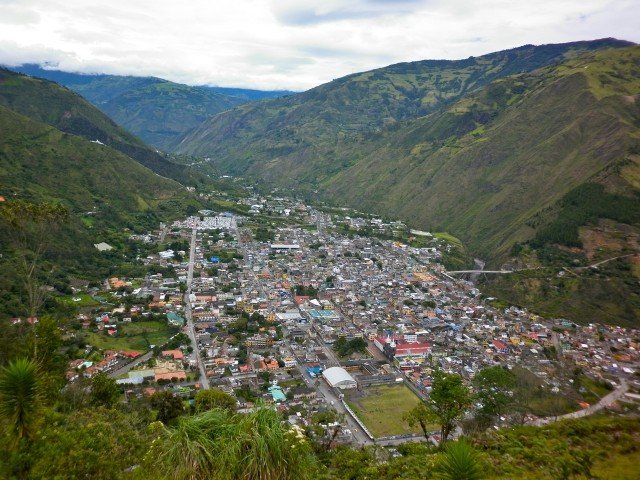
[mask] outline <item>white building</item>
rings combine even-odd
[[[357,387],[357,383],[355,379],[344,369],[340,367],[332,367],[327,369],[322,372],[322,375],[327,382],[330,386],[342,389],[348,389]]]

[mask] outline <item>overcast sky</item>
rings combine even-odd
[[[142,75],[153,75],[184,83],[253,88],[303,90],[347,74],[403,61],[465,58],[530,43],[538,44],[611,37],[640,42],[640,0],[219,0],[113,0],[100,2],[89,0],[0,0],[0,64],[47,63],[69,71]]]

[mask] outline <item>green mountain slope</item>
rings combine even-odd
[[[78,93],[95,105],[116,122],[149,144],[166,151],[171,151],[180,137],[212,116],[235,106],[260,99],[280,97],[292,93],[287,91],[262,91],[246,89],[184,85],[153,77],[144,77],[109,75],[85,75],[46,69],[33,65],[24,65],[12,69],[33,76],[48,79],[65,86]]]
[[[109,147],[89,142],[79,137],[65,133],[16,113],[0,105],[0,184],[5,195],[11,193],[20,197],[28,197],[42,201],[61,200],[73,211],[78,212],[91,210],[98,204],[110,210],[110,215],[126,217],[131,213],[148,209],[176,195],[182,188],[177,182],[161,177],[119,152]]]
[[[578,323],[607,323],[637,326],[640,319],[640,181],[640,46],[592,53],[534,73],[505,78],[466,98],[442,112],[409,123],[361,149],[352,146],[351,158],[361,155],[361,160],[324,180],[319,187],[327,197],[337,197],[362,208],[400,216],[423,227],[450,231],[460,237],[473,252],[497,266],[508,259],[508,268],[526,269],[510,275],[486,277],[482,291],[547,316],[568,318]],[[623,258],[597,266],[599,262],[617,257]]]
[[[120,127],[112,120],[78,95],[59,85],[49,81],[26,76],[0,68],[0,104],[32,119],[52,126],[61,131],[79,136],[92,141],[97,140],[131,157],[160,175],[183,182],[194,182],[202,176],[183,166],[173,163],[163,156]]]
[[[528,46],[459,61],[425,61],[399,64],[342,78],[297,95],[243,106],[216,116],[185,137],[177,148],[179,152],[215,158],[218,166],[227,172],[244,173],[252,168],[257,172],[268,162],[285,158],[300,163],[315,162],[322,166],[315,171],[318,175],[343,168],[343,163],[353,161],[340,158],[341,144],[373,137],[384,128],[388,128],[398,122],[426,115],[499,78],[516,73],[526,72],[564,60],[584,51],[608,47],[627,46],[628,42],[606,39],[589,42],[578,42],[558,45]]]
[[[638,106],[634,96],[640,93],[639,70],[640,47],[589,54],[555,67],[498,81],[437,114],[411,122],[367,145],[362,158],[321,183],[327,197],[336,196],[350,203],[385,213],[395,213],[420,226],[449,231],[458,236],[476,252],[488,258],[500,258],[509,252],[515,242],[531,239],[549,219],[540,215],[543,209],[550,208],[566,194],[598,174],[609,177],[629,161],[628,154],[637,142],[638,128]],[[357,147],[352,147],[350,159],[358,154]],[[615,183],[626,184],[626,180],[619,178]]]
[[[150,144],[169,152],[181,136],[215,114],[246,102],[241,98],[222,95],[210,90],[160,80],[153,83],[126,92],[99,106],[111,118]]]
[[[314,103],[307,105],[297,96],[240,108],[217,116],[213,121],[201,127],[197,133],[218,136],[219,144],[196,147],[197,151],[211,148],[221,167],[231,172],[243,173],[300,189],[315,190],[322,196],[380,213],[399,216],[417,226],[448,231],[461,238],[475,252],[487,258],[505,258],[515,242],[531,239],[544,221],[538,218],[541,210],[552,206],[566,194],[609,166],[625,161],[637,128],[636,109],[638,46],[581,55],[560,65],[498,80],[431,115],[400,123],[380,134],[336,141],[330,145],[319,139],[317,144],[293,147],[292,143],[300,137],[282,135],[280,143],[273,141],[283,131],[265,127],[256,111],[275,105],[297,100],[299,104],[294,111],[314,108]],[[255,135],[255,142],[240,137],[248,131]],[[316,120],[305,117],[309,121],[299,128],[306,128]],[[195,134],[186,139],[183,145],[195,139]],[[318,128],[318,136],[328,131]]]

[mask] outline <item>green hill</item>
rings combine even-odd
[[[406,120],[413,119],[435,112],[471,92],[499,78],[557,63],[585,51],[602,48],[629,45],[629,43],[611,39],[554,45],[527,46],[458,61],[432,60],[399,64],[338,79],[297,95],[245,105],[216,116],[185,137],[177,148],[178,152],[214,158],[217,166],[226,171],[239,174],[254,172],[260,174],[263,167],[273,161],[285,160],[297,164],[311,183],[343,168],[357,159],[342,155],[343,145],[364,139],[376,138],[380,132]]]
[[[136,160],[160,175],[186,183],[192,183],[202,179],[202,175],[172,162],[117,125],[114,121],[78,95],[55,83],[45,80],[30,77],[0,68],[0,104],[35,121],[46,123],[61,131],[80,136],[88,140],[101,142]]]
[[[147,210],[177,195],[183,189],[178,183],[159,176],[125,155],[107,146],[93,143],[75,135],[68,134],[40,122],[36,122],[0,105],[0,185],[5,197],[9,194],[38,201],[62,201],[74,214],[92,210],[97,207],[116,219],[125,219],[136,212]]]
[[[399,216],[424,228],[448,231],[461,238],[472,252],[498,266],[508,260],[510,267],[532,269],[511,275],[486,278],[484,292],[550,317],[564,317],[580,323],[605,323],[637,325],[640,318],[639,256],[628,256],[640,252],[640,123],[640,46],[590,53],[556,66],[499,80],[438,113],[408,123],[372,142],[351,147],[351,158],[361,155],[360,160],[325,179],[318,187],[326,195],[369,210]],[[625,257],[594,269],[585,267],[619,255]],[[291,164],[286,171],[296,172]]]
[[[294,92],[284,91],[263,91],[247,89],[198,86],[190,86],[168,81],[160,78],[111,75],[85,75],[47,69],[28,64],[12,69],[32,76],[52,80],[78,93],[96,106],[116,122],[147,143],[165,151],[171,151],[179,139],[190,130],[199,126],[202,122],[216,114],[238,105],[252,101],[283,96]]]
[[[598,175],[624,192],[634,188],[626,177],[633,178],[635,170],[628,162],[630,153],[637,145],[638,128],[636,95],[640,92],[638,62],[640,47],[590,54],[554,67],[497,81],[440,112],[411,122],[368,143],[360,159],[320,183],[327,196],[333,196],[375,211],[394,213],[421,227],[449,231],[463,240],[475,252],[487,258],[499,259],[508,254],[515,242],[529,240],[554,217],[554,212],[544,213],[569,192]],[[628,165],[628,173],[621,176],[618,172],[622,165]],[[353,159],[359,148],[353,147],[350,152]]]
[[[100,108],[111,118],[150,144],[169,152],[180,137],[215,114],[245,102],[240,98],[222,95],[210,90],[178,84],[159,79],[155,82],[126,92],[101,105]]]

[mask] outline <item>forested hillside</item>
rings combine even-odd
[[[108,143],[127,151],[129,146],[135,152],[154,153],[143,144],[118,127],[110,120],[78,96],[51,82],[33,79],[6,71],[0,71],[0,243],[0,266],[4,274],[0,280],[0,315],[5,316],[25,315],[29,302],[24,295],[22,263],[25,246],[8,234],[11,222],[23,223],[25,228],[32,228],[30,217],[58,205],[65,214],[58,220],[45,218],[43,234],[48,246],[32,275],[53,288],[68,289],[71,278],[90,280],[101,278],[117,265],[127,261],[122,251],[100,253],[93,244],[107,241],[115,245],[124,244],[128,235],[123,230],[143,232],[158,225],[161,220],[184,214],[187,208],[196,211],[200,203],[178,182],[159,175]],[[162,156],[152,157],[152,165],[164,172],[180,174],[184,167],[167,162]]]
[[[119,126],[112,120],[77,94],[55,83],[45,80],[30,77],[0,68],[0,104],[36,121],[46,123],[61,131],[82,137],[91,141],[98,141],[115,149],[132,158],[160,175],[186,183],[191,183],[205,180],[203,175],[183,166],[174,163]]]
[[[274,98],[294,93],[286,91],[264,91],[247,89],[200,86],[190,86],[152,77],[145,77],[110,75],[86,75],[41,68],[35,65],[24,65],[12,69],[32,76],[52,80],[78,93],[101,110],[117,123],[147,143],[165,151],[172,151],[179,139],[190,130],[198,126],[207,119],[218,113],[247,102],[269,98]]]
[[[557,63],[586,51],[610,47],[629,46],[629,42],[606,39],[596,41],[537,46],[530,45],[464,60],[428,60],[394,65],[367,72],[352,74],[293,96],[243,106],[216,116],[185,137],[178,148],[179,152],[213,157],[221,168],[232,173],[260,172],[264,165],[274,160],[303,164],[311,162],[314,167],[307,170],[308,181],[321,180],[326,173],[334,172],[357,159],[344,155],[343,149],[353,141],[375,138],[381,130],[402,121],[417,118],[436,111],[469,93],[500,78]]]

